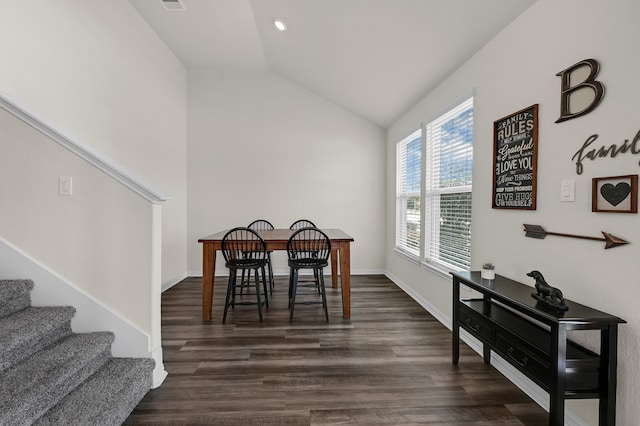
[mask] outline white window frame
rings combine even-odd
[[[467,129],[471,136],[471,146],[456,147],[451,153],[462,154],[467,166],[461,174],[465,177],[464,183],[456,186],[439,187],[440,154],[438,150],[440,141],[433,138],[433,126],[444,123],[469,108],[473,108],[474,94],[470,93],[426,123],[422,123],[420,128],[396,143],[396,197],[395,248],[396,252],[418,263],[438,274],[448,277],[449,272],[468,269],[470,265],[470,244],[471,204],[473,153],[473,116]],[[454,245],[461,240],[454,236],[451,241],[455,243],[447,250],[454,255],[463,254],[462,260],[456,263],[441,259],[441,212],[440,197],[447,194],[467,194],[468,203],[460,206],[468,206],[468,209],[463,209],[457,217],[463,219],[468,218],[468,222],[464,222],[468,227],[469,239],[462,241],[465,245],[463,249],[457,252],[460,245]],[[420,193],[406,191],[406,148],[409,143],[414,142],[418,137],[421,141],[420,162]],[[407,201],[410,196],[418,197],[420,205],[419,226],[419,247],[410,247],[407,243]],[[434,141],[436,150],[432,150]],[[450,164],[457,164],[453,159]]]
[[[423,205],[421,222],[424,229],[422,258],[425,266],[438,272],[445,273],[469,269],[470,265],[470,248],[467,256],[461,258],[455,263],[443,260],[440,242],[441,233],[440,196],[448,194],[469,194],[469,210],[462,213],[468,216],[469,230],[471,225],[471,202],[470,198],[472,189],[471,169],[465,170],[464,174],[468,175],[464,184],[450,187],[440,187],[439,183],[440,179],[440,130],[438,126],[470,108],[473,108],[474,95],[470,95],[442,114],[440,114],[423,126],[425,132],[423,153],[424,159],[424,186],[422,199]],[[463,154],[472,168],[473,160],[473,117],[470,127],[472,141],[470,147],[458,149],[456,153]],[[457,247],[449,246],[451,252],[467,252],[466,248],[461,250]]]
[[[418,262],[422,255],[422,225],[423,220],[422,206],[423,178],[424,162],[423,158],[424,146],[423,129],[420,128],[401,140],[396,145],[396,196],[395,249],[400,253]],[[406,151],[408,144],[420,139],[420,158],[419,162],[420,182],[420,187],[411,191],[407,190],[407,176]],[[409,215],[407,207],[409,197],[418,197],[420,205],[420,213],[417,218],[419,231],[416,247],[412,247],[407,234]]]

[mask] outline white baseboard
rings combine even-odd
[[[152,357],[155,362],[155,367],[153,373],[153,377],[152,390],[160,386],[168,375],[168,372],[165,370],[163,362],[163,351],[161,346],[154,349],[151,353]]]
[[[165,282],[161,285],[161,292],[163,292],[169,289],[183,280],[188,277],[190,276],[186,273],[182,275],[174,278]]]

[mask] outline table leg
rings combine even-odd
[[[600,366],[600,388],[606,391],[600,396],[599,405],[599,425],[606,426],[614,426],[616,422],[616,393],[617,371],[617,324],[612,324],[601,331]]]
[[[205,321],[210,321],[212,316],[213,293],[214,289],[214,282],[216,258],[216,251],[212,244],[204,243],[203,246],[203,276],[202,299],[202,319]]]
[[[341,282],[342,295],[343,315],[343,319],[350,319],[350,242],[344,242],[339,245],[339,250]]]
[[[551,325],[551,377],[549,413],[549,426],[564,426],[565,408],[566,370],[567,327],[566,324]]]
[[[334,288],[338,288],[338,248],[336,247],[332,247],[331,254],[331,267],[332,283],[332,287]]]
[[[491,300],[489,296],[485,293],[483,296],[483,315],[490,317],[491,307]],[[491,363],[491,350],[490,345],[485,342],[482,343],[483,349],[483,359],[486,365]]]
[[[460,283],[455,277],[453,280],[453,292],[452,323],[452,362],[454,365],[458,365],[460,352],[459,351],[459,336],[460,336],[458,315],[460,294]]]

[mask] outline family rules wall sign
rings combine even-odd
[[[513,209],[536,210],[537,151],[538,139],[538,103],[495,121],[494,126],[494,155],[493,160],[494,170],[492,207],[498,209]]]

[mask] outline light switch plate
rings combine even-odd
[[[560,202],[575,202],[575,180],[562,180],[561,183],[561,187]]]
[[[72,194],[72,178],[70,177],[59,177],[59,195],[67,196],[71,196]]]

